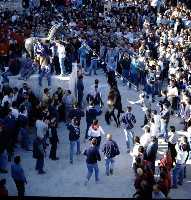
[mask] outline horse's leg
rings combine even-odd
[[[119,118],[117,121],[117,118],[116,118],[114,110],[113,110],[111,114],[112,115],[117,126],[118,128],[119,126]]]
[[[121,112],[119,108],[114,108],[117,109],[118,113],[117,114],[117,120],[119,126],[120,124],[120,119],[119,121],[120,117],[120,114]]]

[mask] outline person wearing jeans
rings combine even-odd
[[[41,66],[41,68],[39,74],[39,85],[41,88],[42,84],[42,80],[44,76],[46,76],[48,81],[48,86],[51,86],[51,69],[50,65],[44,65],[46,66]]]
[[[79,49],[80,65],[83,69],[84,68],[85,71],[87,71],[87,64],[86,57],[89,52],[89,50],[87,48],[85,43],[82,43],[81,47]]]
[[[168,107],[168,105],[167,104],[163,104],[163,109],[160,114],[161,118],[161,134],[160,136],[164,137],[164,138],[167,143],[168,135],[168,129],[167,131],[169,121],[170,119],[170,113]]]
[[[91,141],[91,146],[89,148],[84,151],[84,155],[86,156],[86,163],[88,171],[85,183],[85,185],[87,185],[93,173],[94,170],[95,173],[95,180],[97,184],[99,180],[99,170],[98,166],[97,161],[101,161],[101,157],[98,149],[96,146],[97,142],[96,138],[93,138]]]
[[[38,172],[39,170],[39,174],[43,174],[46,172],[43,171],[44,161],[44,157],[42,158],[38,158],[36,162],[36,168],[35,168]]]
[[[113,172],[114,164],[115,160],[115,156],[120,154],[118,146],[116,142],[112,140],[112,136],[111,134],[107,134],[107,140],[103,147],[102,151],[104,152],[105,158],[106,175],[109,176],[111,174],[112,176]]]
[[[176,164],[174,168],[172,173],[173,175],[173,183],[172,188],[177,188],[177,184],[181,185],[183,184],[184,174],[184,168],[188,153],[187,150],[187,144],[185,143],[186,144],[182,144],[178,149],[176,160]],[[177,180],[178,177],[178,182]]]
[[[37,170],[39,174],[45,174],[45,173],[44,169],[43,171],[44,163],[45,152],[43,144],[43,139],[37,136],[38,137],[34,140],[33,147],[33,156],[36,160],[36,165],[35,169]]]
[[[14,164],[11,165],[11,174],[16,186],[18,191],[18,195],[19,197],[23,197],[25,193],[25,184],[27,183],[23,168],[22,167],[20,164],[21,160],[20,156],[16,156],[14,159]]]
[[[98,164],[96,163],[94,164],[87,164],[87,166],[88,171],[87,178],[88,182],[91,177],[93,173],[94,170],[95,174],[95,181],[98,182],[99,180],[99,171]]]
[[[129,151],[133,145],[134,132],[132,131],[128,131],[125,129],[124,128],[125,137],[126,141],[127,151]]]
[[[89,69],[89,74],[87,75],[91,76],[92,72],[92,69],[94,71],[94,75],[97,75],[96,71],[98,62],[98,59],[95,53],[93,51],[91,58],[91,63]]]
[[[59,61],[61,73],[62,76],[65,75],[66,71],[64,63],[65,61],[66,53],[65,49],[64,44],[61,40],[59,44],[57,44],[58,49],[57,47],[57,49]]]
[[[135,117],[132,113],[132,111],[131,113],[132,108],[128,106],[127,108],[127,112],[122,116],[122,124],[123,122],[125,136],[127,148],[127,153],[129,153],[133,143],[134,139],[133,140],[134,135],[132,131],[133,128],[135,123],[136,123],[136,121]]]
[[[70,142],[70,162],[73,163],[73,158],[75,143],[77,146],[77,150],[76,154],[79,155],[80,153],[80,140],[78,139],[79,140],[71,141]]]
[[[74,149],[75,143],[77,146],[77,153],[75,154],[79,155],[80,153],[80,134],[79,119],[76,117],[75,116],[72,120],[72,122],[68,125],[67,129],[69,130],[69,134],[70,146],[70,163],[73,164],[73,159]]]

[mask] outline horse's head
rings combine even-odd
[[[47,39],[49,40],[53,40],[61,36],[64,31],[66,27],[63,22],[58,22],[60,23],[55,23],[51,28],[49,31]]]

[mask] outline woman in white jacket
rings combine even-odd
[[[105,135],[105,133],[100,125],[99,126],[98,120],[94,120],[88,131],[88,136],[90,139],[91,140],[94,138],[98,139],[97,140],[97,145],[96,145],[99,149],[101,141],[101,135]]]

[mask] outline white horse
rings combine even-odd
[[[35,42],[36,44],[38,40],[39,41],[43,43],[48,42],[46,41],[50,42],[53,41],[56,37],[56,35],[59,31],[62,27],[63,29],[63,24],[61,23],[56,23],[58,24],[54,24],[49,31],[48,36],[43,38],[39,37],[31,37],[26,39],[25,42],[25,48],[30,57],[33,58],[34,56],[34,48]]]

